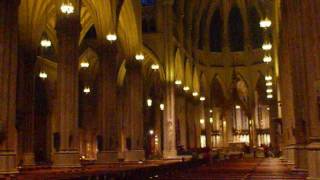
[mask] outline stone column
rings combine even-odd
[[[206,147],[211,148],[212,148],[212,123],[210,123],[210,118],[212,118],[212,114],[210,114],[210,109],[206,104],[204,110],[205,123],[206,131],[205,129],[206,135]]]
[[[175,111],[176,117],[179,121],[180,132],[180,145],[181,145],[185,148],[187,148],[187,130],[186,113],[186,101],[184,96],[180,95],[176,96],[176,106],[175,104],[176,109]]]
[[[189,100],[191,99],[187,99],[186,102],[186,111],[187,129],[187,137],[188,143],[187,141],[188,147],[189,148],[196,148],[195,125],[195,112],[194,114],[195,109],[193,104],[194,103]]]
[[[174,158],[177,156],[176,146],[175,123],[175,90],[174,83],[167,83],[166,86],[165,101],[165,105],[163,127],[163,139],[164,145],[163,154],[163,158],[167,159]]]
[[[18,26],[18,21],[17,17],[18,13],[18,6],[20,2],[19,0],[2,0],[0,3],[0,174],[4,174],[15,173],[17,172],[16,168],[17,164],[16,160],[17,150],[17,134],[15,126],[16,114],[16,90],[17,68],[17,54]]]
[[[75,167],[80,166],[79,144],[78,113],[78,101],[79,77],[78,70],[79,56],[78,52],[79,48],[79,39],[81,27],[80,20],[79,3],[74,3],[75,8],[75,12],[69,15],[65,15],[60,12],[58,15],[56,28],[58,41],[58,66],[57,89],[57,97],[58,101],[57,106],[57,116],[59,124],[58,126],[60,137],[60,149],[55,153],[54,162],[54,166],[61,167]]]
[[[143,127],[143,82],[142,69],[141,64],[132,59],[126,62],[126,80],[127,85],[125,90],[125,94],[126,112],[127,113],[126,118],[126,142],[130,141],[131,147],[126,151],[124,155],[126,161],[133,161],[144,160],[145,156],[143,146],[144,142],[143,141],[143,132],[144,128]]]
[[[307,103],[307,107],[305,111],[309,114],[309,125],[308,127],[309,135],[307,148],[308,152],[308,163],[309,179],[320,179],[320,122],[319,118],[320,90],[320,57],[319,53],[320,49],[320,42],[314,39],[319,39],[320,35],[320,26],[319,22],[320,18],[319,10],[320,10],[320,1],[306,1],[300,0],[300,6],[302,13],[301,17],[302,19],[302,23],[300,27],[302,28],[303,32],[301,39],[304,45],[304,61],[306,65],[306,78],[307,84],[306,93],[308,94]],[[317,88],[315,88],[315,83],[316,85]]]
[[[23,165],[35,165],[34,145],[34,141],[35,109],[35,81],[36,75],[35,73],[36,53],[32,48],[28,48],[19,46],[19,69],[17,87],[18,85],[17,92],[17,117],[20,117],[18,125],[19,131],[19,140],[22,144],[22,155]]]
[[[296,1],[283,1],[282,10],[282,39],[281,55],[282,61],[279,65],[280,69],[280,82],[283,107],[282,105],[284,123],[286,123],[286,131],[283,133],[288,133],[286,141],[287,146],[287,150],[286,154],[288,159],[292,161],[297,169],[309,169],[309,179],[320,179],[319,156],[320,158],[320,136],[319,106],[317,100],[320,96],[317,93],[317,83],[320,77],[319,64],[319,57],[320,42],[313,40],[319,37],[319,22],[320,17],[317,12],[320,8],[320,2],[316,1],[307,1],[300,0]],[[308,158],[306,155],[308,150]],[[293,15],[297,18],[292,18]],[[305,145],[309,143],[307,147]]]
[[[111,46],[104,45],[101,50],[100,68],[101,72],[100,93],[101,97],[99,99],[100,113],[99,117],[101,118],[100,121],[101,122],[103,145],[102,143],[103,148],[102,152],[99,152],[98,157],[98,162],[102,163],[109,162],[113,162],[118,161],[118,147],[119,141],[117,121],[117,88],[117,53],[115,44]]]

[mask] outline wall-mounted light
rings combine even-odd
[[[143,54],[141,53],[140,53],[136,55],[135,58],[137,61],[143,61],[145,58]]]
[[[269,42],[265,42],[262,46],[262,48],[263,50],[268,51],[272,49],[272,44]]]
[[[186,92],[187,92],[191,89],[187,86],[186,86],[182,89]]]
[[[272,93],[273,91],[273,89],[267,89],[266,92],[268,93]]]
[[[40,43],[41,46],[45,48],[48,48],[52,46],[52,42],[48,39],[42,39]]]
[[[213,121],[213,118],[211,117],[210,116],[209,121],[212,125]]]
[[[266,16],[266,18],[260,21],[260,23],[259,23],[261,28],[266,28],[264,29],[271,27],[272,23],[271,20],[269,20]]]
[[[42,79],[47,79],[48,76],[46,72],[43,71],[39,73],[39,77]]]
[[[60,8],[61,12],[68,15],[74,13],[74,7],[71,2],[65,2],[67,3],[62,3],[61,7]]]
[[[152,135],[154,134],[154,130],[150,129],[152,130],[149,130],[149,134]]]
[[[211,113],[213,113],[213,110],[211,109],[208,111]]]
[[[197,97],[199,95],[198,92],[194,92],[191,94],[195,97]]]
[[[111,43],[112,43],[117,40],[117,35],[115,34],[109,33],[111,34],[106,35],[106,39]]]
[[[204,119],[200,119],[200,124],[203,124],[201,125],[205,124],[205,120]]]
[[[271,81],[273,79],[271,75],[267,75],[266,77],[265,75],[265,80],[267,81]]]
[[[85,87],[83,90],[83,91],[85,94],[89,94],[91,91],[90,87]]]
[[[237,105],[234,107],[237,109],[241,109],[241,106]]]
[[[157,64],[152,64],[151,67],[152,70],[159,70],[160,66]]]
[[[267,111],[270,111],[270,107],[267,107]]]
[[[201,96],[200,99],[200,101],[205,101],[207,99],[203,96]]]
[[[268,99],[272,99],[273,97],[273,95],[272,94],[268,94],[267,97]]]
[[[269,82],[267,82],[266,85],[268,87],[272,86],[273,84],[271,81]]]
[[[181,85],[182,83],[182,81],[180,80],[176,80],[175,83],[177,85]]]
[[[160,105],[160,110],[163,111],[164,111],[165,108],[163,103],[161,104]]]
[[[150,99],[147,99],[147,106],[150,107],[152,106],[152,101],[153,103],[152,99],[148,98]]]
[[[272,57],[269,55],[265,55],[263,59],[263,62],[268,63],[272,62]]]
[[[89,68],[90,65],[89,62],[85,61],[83,61],[80,63],[80,67],[83,68]]]

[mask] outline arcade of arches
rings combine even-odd
[[[246,146],[257,154],[262,147],[269,147],[271,153],[294,165],[294,170],[307,171],[310,179],[320,179],[320,122],[319,118],[320,38],[320,1],[289,0],[107,0],[0,0],[0,174],[16,173],[18,167],[41,165],[50,165],[54,167],[80,167],[82,162],[89,161],[98,164],[121,161],[135,161],[151,159],[176,159],[189,156],[197,149],[205,148],[226,153],[238,153],[237,146]]]

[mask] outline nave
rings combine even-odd
[[[198,179],[205,180],[242,180],[299,180],[306,179],[306,173],[296,173],[290,170],[290,166],[282,162],[280,159],[271,158],[269,159],[261,159],[239,160],[229,160],[218,162],[208,166],[207,164],[198,167],[194,169],[184,170],[170,173],[159,179],[184,180]]]
[[[206,180],[301,180],[306,179],[307,173],[296,172],[291,170],[292,167],[283,161],[277,158],[259,158],[255,159],[233,159],[209,162],[205,160],[188,160],[184,162],[175,160],[167,161],[146,161],[142,163],[116,163],[105,165],[90,165],[80,168],[58,169],[60,168],[47,168],[43,167],[38,169],[32,169],[21,171],[23,172],[16,177],[17,180],[40,180],[44,179],[49,180],[51,179],[64,180],[72,179],[77,180],[105,180],[140,179],[179,180],[191,180],[195,179]]]

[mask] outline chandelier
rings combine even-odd
[[[266,42],[268,43],[264,43],[262,46],[262,49],[266,51],[273,49],[272,48],[272,44],[270,42]]]
[[[268,63],[270,63],[272,61],[272,57],[269,55],[265,55],[263,59],[263,62]]]
[[[41,46],[45,48],[47,48],[51,47],[52,44],[50,40],[48,39],[42,39],[40,43]]]
[[[270,20],[266,17],[265,19],[260,21],[260,27],[262,28],[266,28],[264,29],[271,27],[272,23],[271,20]]]
[[[62,3],[61,7],[60,8],[61,12],[68,15],[74,13],[74,7],[71,2],[67,1],[66,3]]]
[[[107,35],[106,38],[110,43],[112,43],[117,40],[117,36],[118,35],[114,34],[111,33]]]
[[[145,57],[144,56],[141,52],[139,55],[138,53],[135,57],[136,60],[139,61],[143,61]]]

